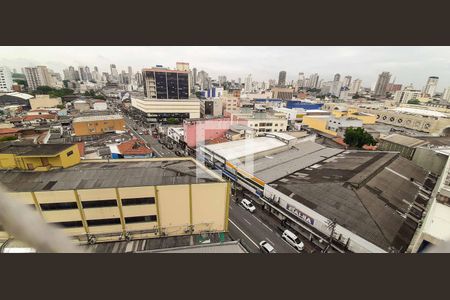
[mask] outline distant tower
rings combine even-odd
[[[278,86],[285,86],[286,84],[286,71],[280,71],[279,73]]]
[[[376,84],[374,92],[374,96],[379,97],[385,97],[386,95],[386,90],[391,77],[391,74],[388,72],[382,72],[379,76]]]

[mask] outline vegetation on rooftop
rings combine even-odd
[[[364,145],[375,145],[376,143],[375,139],[373,138],[371,134],[367,132],[364,128],[359,127],[357,128],[350,127],[346,129],[344,136],[344,141],[347,145],[361,149]]]

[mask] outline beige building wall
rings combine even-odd
[[[62,101],[61,98],[52,98],[51,99],[49,95],[36,95],[35,98],[32,98],[29,100],[32,111],[33,110],[40,108],[53,108],[59,106],[57,105],[62,105]]]
[[[189,118],[200,118],[200,100],[154,100],[132,99],[132,106],[140,110],[145,113],[151,114],[164,113],[189,113]]]

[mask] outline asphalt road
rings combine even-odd
[[[144,128],[140,126],[137,125],[134,120],[133,120],[129,117],[125,115],[123,115],[125,121],[127,125],[127,126],[133,134],[135,136],[140,138],[145,141],[148,146],[154,151],[155,151],[159,158],[160,157],[177,157],[175,153],[158,142],[158,140],[151,135],[150,128]],[[141,135],[140,136],[139,131],[143,131],[145,130],[149,130],[150,134],[146,135]],[[137,131],[132,128],[135,127],[139,129]]]
[[[264,240],[271,244],[275,249],[277,253],[300,253],[281,238],[282,231],[272,224],[266,224],[262,219],[266,213],[261,211],[259,206],[253,214],[243,208],[241,205],[232,200],[230,201],[229,222],[229,231],[231,236],[235,239],[240,239],[241,241],[250,252],[255,253],[261,252],[259,248],[259,243]]]

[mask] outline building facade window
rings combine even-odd
[[[92,226],[93,227],[97,226],[114,225],[121,224],[120,219],[121,218],[110,218],[108,219],[88,220],[87,219],[88,226]]]
[[[82,204],[83,208],[90,208],[109,207],[113,207],[117,206],[117,201],[114,199],[110,200],[105,200],[87,201],[82,201]]]
[[[122,198],[122,204],[123,206],[136,205],[142,205],[151,204],[155,204],[155,198],[153,197],[147,197],[143,198]]]
[[[58,203],[45,203],[40,204],[41,210],[45,211],[54,210],[61,210],[78,209],[77,203],[75,202],[62,202]]]
[[[125,222],[128,223],[137,223],[152,222],[156,222],[157,220],[157,216],[155,215],[150,215],[146,216],[142,216],[130,217],[125,217]]]

